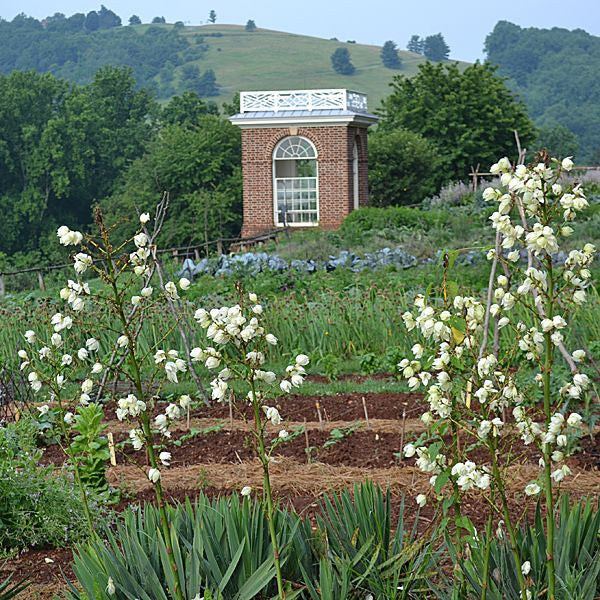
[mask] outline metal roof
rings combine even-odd
[[[272,111],[256,111],[240,113],[233,115],[230,120],[259,119],[264,119],[271,118],[275,119],[288,118],[342,117],[370,117],[374,119],[379,118],[372,114],[357,112],[341,109],[317,109],[313,110],[296,110]]]

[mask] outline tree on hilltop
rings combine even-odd
[[[440,62],[443,61],[447,61],[449,57],[450,49],[441,33],[440,33],[426,37],[423,43],[423,54],[428,60]]]
[[[347,48],[340,47],[333,52],[331,56],[332,67],[337,73],[345,75],[350,75],[354,74],[356,70],[351,61],[350,53]]]
[[[402,65],[402,61],[398,54],[398,50],[397,45],[392,41],[390,40],[385,42],[380,55],[384,66],[391,69],[399,69]]]
[[[100,19],[98,13],[95,11],[91,11],[85,16],[84,26],[85,30],[90,32],[98,30],[100,26]]]
[[[129,19],[129,24],[132,25],[140,25],[142,22],[139,16],[135,15],[132,15]]]
[[[257,28],[254,20],[250,19],[249,19],[246,24],[245,29],[248,32],[252,32],[256,31]]]
[[[102,4],[100,10],[98,11],[99,23],[99,29],[108,29],[116,27],[120,27],[122,25],[121,18],[115,13],[112,10],[108,9]]]
[[[407,45],[407,50],[419,54],[423,54],[423,45],[424,41],[417,35],[412,35]]]
[[[216,22],[217,16],[215,10],[211,10],[208,18],[209,22],[213,24]]]

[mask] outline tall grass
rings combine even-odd
[[[325,288],[312,291],[308,294],[294,291],[271,294],[265,301],[265,324],[269,331],[284,342],[290,353],[272,357],[282,364],[298,351],[306,352],[315,357],[331,355],[343,361],[371,353],[381,357],[393,346],[408,355],[412,344],[405,334],[401,315],[411,304],[415,293],[398,287],[380,286],[374,282],[368,287],[349,286],[342,289]],[[22,333],[28,329],[40,329],[59,308],[59,304],[45,300],[37,301],[24,300],[0,307],[0,364],[18,365],[17,351],[26,344]],[[567,342],[568,348],[573,349],[586,345],[596,357],[600,352],[600,294],[593,288],[588,295],[588,302],[580,308]],[[183,353],[184,349],[172,316],[166,307],[158,306],[144,323],[142,341],[149,352],[156,343],[163,348],[174,348]],[[113,325],[103,313],[97,313],[85,321],[98,323],[94,331],[81,330],[75,325],[75,331],[82,343],[93,334],[106,348],[111,347],[118,335],[110,329]],[[213,299],[198,298],[195,302],[184,305],[183,319],[191,333],[190,343],[195,347],[204,343],[193,317],[195,310],[202,306],[216,305]],[[527,325],[531,317],[524,313],[521,317]],[[229,299],[222,297],[223,304]]]

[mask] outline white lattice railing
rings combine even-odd
[[[367,113],[367,95],[362,93],[343,89],[325,89],[321,90],[264,91],[258,91],[240,92],[240,109],[242,113],[262,111],[271,111],[275,112],[291,110],[309,110],[336,109],[349,110],[355,112]]]

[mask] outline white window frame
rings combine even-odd
[[[303,136],[291,135],[283,138],[278,141],[272,153],[272,177],[273,181],[272,192],[273,218],[276,227],[284,227],[284,223],[279,221],[278,198],[278,182],[286,180],[315,180],[315,185],[316,215],[316,221],[306,222],[287,222],[287,227],[318,227],[320,220],[319,185],[319,168],[318,153],[316,148],[312,141]],[[276,158],[277,151],[282,143],[286,140],[293,137],[300,138],[307,142],[312,148],[314,155],[310,160],[315,160],[316,174],[314,177],[286,177],[280,178],[276,177],[276,162],[286,160],[298,160],[300,157]],[[296,212],[304,212],[301,210]],[[311,210],[311,213],[315,211]]]
[[[355,137],[353,148],[352,170],[353,192],[353,209],[356,210],[360,207],[360,189],[359,187],[360,183],[359,177],[360,161],[360,155],[358,141]]]

